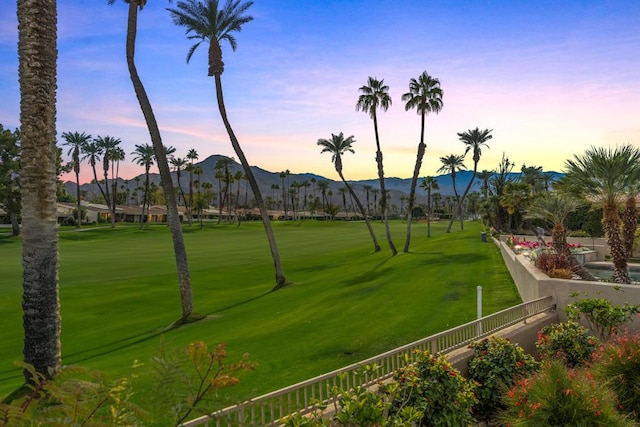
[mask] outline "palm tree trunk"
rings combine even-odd
[[[411,234],[412,213],[414,205],[417,182],[419,175],[426,147],[426,146],[422,140],[418,146],[417,156],[411,183],[408,203],[407,222],[407,230],[405,243],[403,251],[405,253],[409,252],[409,249]],[[424,115],[423,120],[424,122]]]
[[[430,185],[427,189],[427,237],[429,238],[431,237],[430,232],[430,223],[431,203],[431,187]]]
[[[626,200],[622,218],[622,239],[624,243],[627,261],[629,260],[633,254],[633,248],[638,222],[638,214],[637,203],[635,194],[629,194]]]
[[[232,146],[238,157],[243,167],[248,179],[261,214],[263,224],[267,237],[274,265],[276,283],[274,290],[284,287],[287,283],[283,270],[277,245],[269,217],[261,193],[254,175],[239,143],[228,120],[224,103],[222,88],[221,78],[220,74],[215,73],[215,80],[217,100],[220,114],[230,139]]]
[[[378,175],[380,183],[381,199],[381,206],[385,227],[386,237],[393,257],[397,254],[397,250],[392,240],[390,232],[387,209],[387,196],[385,186],[383,163],[383,155],[380,148],[379,137],[377,122],[377,117],[374,110],[373,118],[375,138],[377,147],[376,159],[378,170]]]
[[[77,187],[76,192],[77,204],[76,202],[77,216],[77,222],[76,226],[77,228],[81,228],[82,224],[81,203],[80,196],[79,171],[79,167],[75,165],[74,170],[75,168],[76,181]],[[76,157],[78,161],[77,163],[79,164],[79,160],[76,155]]]
[[[623,241],[620,235],[620,220],[618,212],[618,207],[615,202],[611,201],[606,203],[603,209],[603,216],[602,223],[611,253],[612,262],[614,267],[614,271],[612,277],[612,282],[622,284],[630,284],[631,282],[628,270],[626,252]]]
[[[373,229],[368,218],[364,209],[359,199],[354,192],[352,188],[347,182],[344,177],[341,170],[336,169],[341,179],[348,190],[353,201],[354,199],[358,208],[358,209],[363,216],[365,220],[366,225],[372,239],[374,246],[374,252],[377,252],[381,250],[381,248],[378,242]]]
[[[137,7],[134,2],[130,2],[129,9],[126,54],[131,80],[149,131],[157,161],[168,210],[168,220],[171,232],[177,268],[181,301],[182,319],[185,319],[193,313],[193,298],[187,259],[187,254],[184,242],[175,193],[166,154],[157,123],[145,89],[138,75],[134,60],[135,48],[135,41],[137,29]]]
[[[23,309],[24,345],[23,350],[24,362],[33,366],[38,374],[48,377],[57,372],[61,366],[60,320],[58,282],[58,245],[56,203],[56,170],[57,150],[56,146],[57,30],[56,2],[52,0],[19,0],[17,4],[20,99],[21,139],[21,185],[23,233],[22,242],[23,289],[22,305]],[[26,382],[31,382],[33,378],[26,369],[24,373]]]
[[[476,176],[477,168],[477,162],[474,162],[474,167],[472,177],[465,189],[459,201],[458,206],[458,210],[460,217],[461,225],[461,229],[463,229],[462,209],[462,205],[473,183]],[[448,225],[447,232],[449,234],[451,229],[454,221],[454,216],[452,216]]]

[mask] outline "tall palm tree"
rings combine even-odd
[[[80,154],[84,145],[88,143],[91,139],[91,135],[84,133],[85,132],[80,133],[76,132],[65,132],[61,135],[65,141],[64,145],[66,145],[70,147],[67,155],[72,155],[73,168],[76,179],[76,198],[77,222],[76,227],[80,228],[82,224],[81,202],[79,177],[80,171],[80,162],[81,164]]]
[[[587,150],[584,154],[576,155],[565,163],[566,173],[565,178],[572,188],[585,196],[590,203],[601,206],[603,210],[602,224],[611,253],[614,270],[611,280],[616,283],[632,283],[628,273],[627,254],[624,241],[621,235],[621,220],[619,212],[620,205],[630,189],[633,189],[640,178],[640,150],[630,145],[626,145],[614,149],[593,147]]]
[[[473,183],[477,173],[477,168],[482,152],[482,147],[484,146],[488,148],[486,141],[492,139],[491,130],[487,129],[480,131],[478,127],[458,134],[457,134],[460,140],[466,145],[465,154],[472,150],[473,150],[473,161],[474,163],[472,176],[463,193],[458,203],[459,203],[458,211],[461,212],[461,207]],[[446,232],[450,232],[454,219],[452,216]],[[461,229],[463,229],[463,219],[461,214],[460,219]]]
[[[150,169],[154,162],[155,155],[154,148],[148,144],[141,145],[135,144],[136,149],[131,153],[134,157],[133,160],[139,165],[143,166],[145,169],[145,176],[144,193],[142,207],[141,219],[145,218],[145,205],[147,208],[147,218],[149,213],[150,203],[149,185]],[[141,221],[140,228],[144,227],[144,221]]]
[[[412,78],[409,85],[409,92],[402,95],[402,100],[406,102],[405,107],[405,112],[415,108],[421,119],[421,130],[414,170],[411,182],[410,191],[408,199],[407,230],[406,238],[403,252],[408,252],[410,244],[412,219],[412,213],[415,202],[415,193],[418,179],[426,147],[424,140],[425,128],[425,118],[428,113],[434,113],[438,114],[441,111],[443,104],[442,98],[443,92],[441,88],[439,79],[434,78],[425,71],[416,79]]]
[[[282,266],[276,240],[259,186],[228,119],[224,102],[221,77],[224,70],[224,65],[222,58],[221,42],[226,40],[235,52],[237,45],[233,32],[239,32],[244,24],[250,22],[254,18],[244,13],[253,5],[252,1],[242,3],[238,0],[227,0],[221,9],[218,0],[208,0],[204,3],[196,0],[178,1],[176,9],[169,9],[175,24],[185,27],[190,39],[200,39],[197,43],[192,46],[187,55],[187,63],[199,45],[205,41],[209,41],[208,70],[208,75],[214,77],[219,111],[233,147],[242,165],[247,176],[255,198],[260,211],[275,268],[276,289],[282,287],[287,283]]]
[[[380,251],[380,247],[367,215],[361,203],[351,187],[345,179],[343,174],[342,155],[348,152],[355,153],[352,146],[355,141],[353,135],[346,138],[341,131],[338,135],[332,134],[331,139],[318,139],[317,145],[322,147],[321,153],[328,152],[332,154],[332,160],[337,173],[340,177],[350,195],[355,201],[360,212],[364,218],[367,228],[371,236],[374,246],[374,252]],[[344,192],[343,199],[344,201]]]
[[[104,192],[106,205],[108,206],[111,214],[112,227],[115,227],[115,203],[111,203],[115,200],[115,195],[113,191],[110,192],[109,175],[110,166],[114,169],[116,161],[120,154],[118,150],[121,139],[109,136],[99,136],[94,139],[96,144],[99,148],[102,155],[102,165],[105,188]],[[115,181],[113,174],[112,172],[112,188]]]
[[[387,204],[387,194],[385,189],[385,185],[383,163],[383,156],[380,145],[377,118],[377,110],[379,108],[386,112],[393,102],[389,94],[389,87],[384,84],[384,79],[378,80],[372,77],[369,77],[366,85],[359,88],[361,94],[358,99],[356,106],[356,110],[365,112],[371,117],[373,121],[376,144],[376,160],[380,185],[382,214],[384,219],[386,236],[389,246],[393,256],[397,255],[397,250],[391,238],[388,219]]]
[[[363,185],[363,189],[365,190],[365,194],[367,205],[367,213],[370,217],[371,214],[370,203],[370,193],[373,187],[371,186],[373,185]]]
[[[317,182],[318,187],[321,193],[322,199],[322,211],[325,212],[325,206],[327,202],[327,191],[329,188],[329,181],[327,180],[321,180]]]
[[[56,202],[57,161],[56,134],[57,42],[57,19],[56,2],[43,0],[19,0],[17,4],[21,139],[21,166],[20,170],[23,232],[22,237],[23,294],[22,298],[24,339],[23,354],[25,363],[32,365],[37,373],[47,377],[57,372],[61,365],[61,353],[60,332],[61,326],[58,284],[58,244]],[[32,382],[30,371],[24,370],[25,382]]]
[[[485,199],[488,197],[490,181],[492,177],[494,172],[492,171],[487,170],[483,170],[477,174],[481,182],[481,190],[482,194]]]
[[[456,186],[456,176],[458,171],[466,169],[466,167],[463,162],[464,162],[464,156],[452,154],[440,158],[442,165],[437,172],[444,173],[449,173],[451,177],[455,200],[457,202],[459,201],[459,197]],[[455,211],[451,211],[451,219],[456,215]],[[462,216],[461,211],[459,213],[461,218]],[[461,209],[461,205],[457,206]]]
[[[189,149],[185,157],[188,162],[186,169],[189,173],[189,201],[187,207],[188,217],[188,221],[190,226],[192,225],[192,221],[193,189],[193,177],[194,161],[198,160],[199,155],[195,149]]]
[[[427,191],[427,237],[430,237],[430,225],[431,203],[431,194],[432,190],[436,190],[440,188],[437,181],[433,176],[426,176],[422,181],[419,187]]]
[[[91,141],[84,144],[81,148],[83,155],[82,160],[88,159],[93,172],[94,179],[93,181],[97,186],[106,203],[107,197],[105,192],[97,177],[97,163],[101,161],[102,149],[95,139]]]
[[[285,218],[287,218],[288,214],[287,203],[287,188],[285,179],[287,178],[288,174],[287,172],[283,171],[282,170],[279,174],[282,184],[282,190],[283,206]]]
[[[187,160],[183,158],[175,157],[171,157],[170,162],[176,174],[176,178],[178,186],[178,191],[179,189],[182,199],[186,207],[186,199],[184,191],[181,185],[181,173],[185,168],[187,164]]]

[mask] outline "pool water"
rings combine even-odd
[[[613,268],[612,264],[584,264],[585,269],[600,280],[606,281],[610,280],[613,273]],[[629,265],[629,274],[633,282],[640,282],[640,265]]]

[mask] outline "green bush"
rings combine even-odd
[[[607,385],[616,394],[619,409],[639,420],[640,419],[640,338],[638,334],[632,335],[624,334],[601,346],[595,357],[594,371],[596,376],[602,383]]]
[[[505,400],[506,409],[499,416],[500,421],[505,425],[526,427],[551,426],[631,426],[635,424],[617,412],[615,398],[612,392],[596,383],[589,371],[582,369],[569,369],[562,362],[556,361],[545,366],[541,371],[530,378],[521,379],[514,388],[507,392]]]
[[[585,320],[592,331],[598,334],[601,340],[606,340],[616,333],[622,325],[632,320],[633,316],[640,312],[640,305],[633,305],[626,303],[622,306],[614,305],[609,300],[602,298],[593,298],[591,299],[583,299],[567,305],[564,310],[570,320],[577,322]]]
[[[538,339],[536,343],[536,348],[541,358],[548,360],[560,359],[570,368],[586,364],[592,360],[592,356],[597,347],[597,339],[589,333],[587,329],[572,321],[568,321],[562,323],[545,326],[538,332]]]
[[[507,390],[514,386],[517,380],[533,374],[540,366],[531,355],[526,354],[521,347],[502,338],[492,338],[473,343],[470,347],[475,351],[468,364],[468,378],[478,384],[474,394],[479,401],[474,407],[473,412],[480,419],[491,419],[500,409],[505,409],[499,396],[503,395]]]
[[[474,395],[475,385],[467,380],[448,362],[444,356],[434,356],[427,351],[423,352],[417,351],[417,361],[411,365],[396,371],[394,378],[398,385],[398,389],[393,402],[392,413],[396,413],[406,407],[411,407],[423,414],[420,425],[437,426],[469,426],[477,424],[472,415],[473,406],[477,401]]]

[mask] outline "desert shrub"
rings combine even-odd
[[[619,409],[633,416],[636,420],[640,420],[640,338],[639,334],[631,335],[627,334],[618,336],[601,346],[595,357],[594,371],[597,378],[606,385],[616,394]]]
[[[501,422],[506,425],[527,427],[550,426],[631,426],[635,424],[617,412],[615,398],[612,392],[605,387],[599,386],[589,371],[582,369],[569,369],[562,362],[556,361],[546,365],[542,370],[530,378],[521,379],[516,386],[507,392],[505,399],[506,408],[499,416]]]
[[[572,270],[563,268],[553,268],[551,271],[547,272],[548,276],[551,278],[567,279],[571,279],[572,277]]]
[[[570,320],[577,322],[584,320],[587,322],[589,329],[598,334],[601,339],[605,340],[617,332],[622,325],[632,320],[633,316],[640,312],[640,305],[636,304],[632,305],[627,303],[621,306],[612,304],[609,300],[602,298],[587,298],[568,304],[564,310]]]
[[[444,356],[435,356],[426,351],[417,353],[417,362],[395,372],[394,378],[398,385],[398,389],[393,401],[392,414],[406,407],[411,407],[423,414],[419,425],[438,426],[465,426],[476,425],[472,413],[473,406],[477,401],[473,393],[475,385],[467,380],[448,362]]]
[[[554,270],[566,270],[571,271],[571,266],[569,258],[563,254],[558,254],[551,249],[545,249],[536,253],[535,258],[531,258],[536,267],[548,275],[551,275]]]
[[[468,364],[468,378],[478,384],[475,390],[475,395],[478,401],[473,410],[474,414],[480,419],[488,419],[494,416],[498,410],[504,408],[501,401],[498,397],[514,386],[518,379],[531,375],[538,369],[539,365],[531,355],[526,354],[521,347],[502,338],[492,338],[482,340],[470,345],[474,353]]]
[[[574,367],[586,364],[592,360],[593,353],[597,348],[597,339],[589,333],[587,329],[572,321],[565,322],[546,326],[541,329],[538,334],[538,339],[536,343],[536,348],[541,358],[549,360],[558,359],[562,360],[568,367]]]

